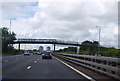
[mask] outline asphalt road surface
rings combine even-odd
[[[40,55],[32,55],[28,56],[20,55],[16,55],[14,56],[10,56],[2,57],[2,79],[84,79],[86,81],[90,81],[88,80],[84,77],[73,70],[62,63],[55,58],[54,57],[51,59],[42,59],[42,56]]]

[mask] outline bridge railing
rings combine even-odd
[[[18,39],[13,42],[56,42],[56,39]]]
[[[69,44],[78,44],[78,42],[70,41],[65,41],[54,39],[16,39],[18,40],[14,40],[14,42],[46,42],[57,43],[60,44],[58,43],[62,44],[60,43]]]
[[[61,43],[73,44],[78,44],[78,42],[70,41],[68,41],[56,40],[56,42]]]
[[[120,79],[120,74],[119,67],[120,69],[120,64],[118,60],[118,58],[104,57],[100,56],[96,56],[84,55],[70,54],[54,54],[54,56],[55,56],[62,59],[78,65],[86,68],[89,69],[99,72],[103,74],[105,74],[114,78],[119,79]]]

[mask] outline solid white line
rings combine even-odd
[[[30,69],[31,67],[32,66],[28,66],[27,69]]]
[[[83,73],[69,65],[61,60],[55,57],[53,57],[64,64],[70,68],[78,73],[86,78],[91,81],[97,81],[95,80],[89,76]]]

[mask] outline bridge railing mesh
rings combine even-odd
[[[73,44],[78,44],[78,42],[70,41],[65,41],[53,39],[18,39],[13,42],[47,42],[60,43]]]

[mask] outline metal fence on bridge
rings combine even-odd
[[[70,41],[65,41],[54,39],[18,39],[13,41],[15,42],[13,43],[22,42],[27,42],[25,43],[30,42],[32,43],[33,42],[43,42],[44,43],[45,42],[58,43],[71,44],[78,44],[78,42]]]

